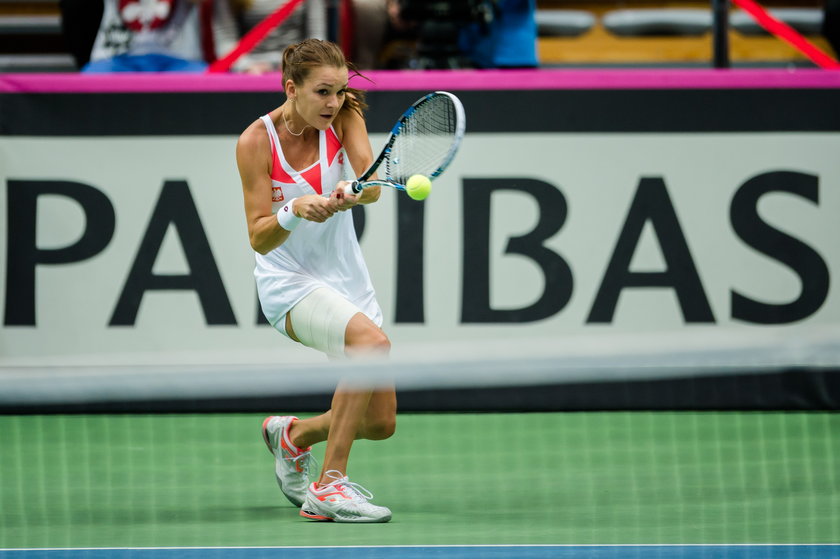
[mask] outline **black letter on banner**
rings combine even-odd
[[[397,271],[395,323],[424,323],[424,212],[425,204],[418,203],[407,196],[398,196],[397,246]]]
[[[762,195],[772,192],[785,192],[798,195],[818,205],[819,199],[818,177],[803,173],[777,170],[754,177],[742,185],[733,198],[730,209],[730,220],[737,235],[747,244],[756,250],[788,266],[801,278],[802,289],[798,298],[790,303],[778,304],[759,302],[732,291],[731,298],[732,318],[759,324],[782,324],[794,322],[805,318],[816,312],[826,300],[830,284],[828,267],[822,257],[809,245],[772,227],[762,220],[756,208]]]
[[[365,207],[362,205],[357,205],[352,208],[351,212],[353,220],[354,229],[356,233],[357,239],[361,240],[364,232],[366,221]]]
[[[265,316],[262,309],[261,304],[257,296],[256,315],[256,325],[260,326],[271,325],[269,321]]]
[[[463,206],[464,240],[462,302],[461,319],[462,323],[507,323],[536,321],[552,316],[561,310],[570,300],[573,288],[573,279],[570,267],[561,256],[544,246],[543,242],[558,232],[566,220],[567,206],[563,194],[551,184],[533,179],[509,178],[463,179]],[[499,310],[490,308],[490,259],[489,254],[491,197],[496,190],[511,190],[528,193],[537,200],[541,209],[537,226],[530,232],[522,236],[510,238],[504,254],[520,254],[534,260],[542,269],[545,279],[545,289],[538,301],[528,307],[519,309]]]
[[[658,178],[642,178],[586,323],[607,323],[612,321],[621,291],[629,287],[670,287],[675,290],[685,321],[691,323],[714,322],[714,317],[663,179]],[[631,272],[629,268],[645,224],[649,220],[654,229],[667,267],[665,272]]]
[[[61,264],[85,260],[99,253],[109,244],[115,229],[115,214],[112,204],[105,194],[93,187],[78,182],[9,180],[7,200],[7,258],[4,326],[36,326],[35,273],[37,264]],[[36,244],[37,216],[37,200],[40,195],[56,195],[65,196],[78,202],[85,214],[86,224],[81,237],[73,244],[58,249],[39,249]]]
[[[110,321],[111,326],[134,325],[143,295],[148,290],[195,290],[199,297],[208,325],[235,325],[236,321],[211,250],[186,181],[166,181],[127,279]],[[169,225],[174,225],[179,234],[190,271],[188,275],[155,275],[152,270]]]

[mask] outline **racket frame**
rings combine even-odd
[[[441,164],[427,177],[432,180],[441,174],[453,160],[465,133],[465,113],[462,103],[454,94],[444,91],[436,91],[425,95],[413,103],[399,118],[392,128],[388,140],[377,158],[360,177],[350,183],[349,187],[353,194],[359,194],[365,187],[374,185],[391,187],[400,190],[405,190],[405,185],[391,180],[366,180],[374,174],[382,163],[389,155],[396,140],[402,132],[404,124],[417,109],[431,99],[441,95],[446,96],[450,99],[455,109],[456,117],[456,127],[454,137],[449,149]]]

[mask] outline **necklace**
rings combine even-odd
[[[300,132],[296,133],[292,132],[292,131],[289,126],[288,121],[286,118],[285,109],[284,110],[282,115],[284,124],[286,128],[289,133],[290,134],[297,137],[301,136],[308,126],[309,125],[305,125],[303,129]]]

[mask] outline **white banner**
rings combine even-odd
[[[417,270],[421,277],[399,277],[397,252],[406,248],[406,233],[398,224],[396,191],[384,192],[380,202],[367,208],[362,244],[395,349],[437,342],[547,340],[603,352],[620,343],[658,347],[664,333],[702,347],[704,340],[780,340],[839,339],[840,299],[831,279],[840,276],[840,164],[840,135],[819,133],[705,134],[521,134],[469,134],[452,167],[436,181],[425,206],[425,225],[408,244],[422,242],[424,261],[402,271]],[[57,138],[0,137],[0,266],[1,298],[0,365],[23,365],[242,361],[283,359],[322,360],[314,351],[299,347],[257,320],[257,304],[239,179],[234,160],[235,137],[159,137]],[[411,322],[402,321],[399,306],[412,307],[412,297],[421,297],[422,306],[404,314]],[[371,142],[376,150],[385,137],[374,134]],[[840,365],[832,355],[825,364]]]

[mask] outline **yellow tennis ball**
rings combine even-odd
[[[406,192],[408,196],[415,200],[423,200],[430,194],[431,188],[431,182],[429,178],[420,174],[415,174],[409,178],[406,184]]]

